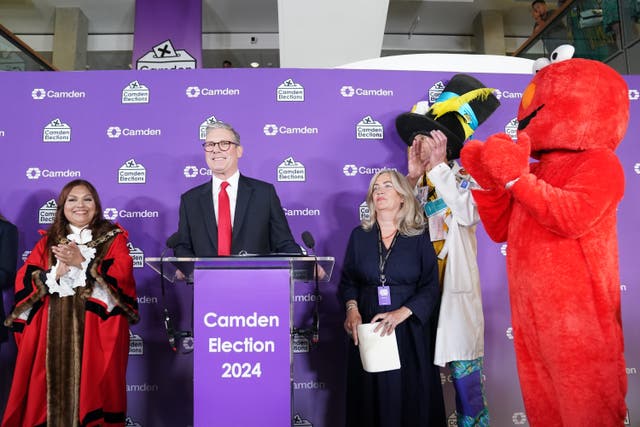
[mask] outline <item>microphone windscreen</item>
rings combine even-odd
[[[304,231],[301,236],[304,243],[308,248],[313,249],[315,245],[315,242],[313,237],[309,231]]]
[[[178,232],[174,232],[166,241],[166,245],[167,247],[172,249],[176,247],[179,242],[179,237]]]

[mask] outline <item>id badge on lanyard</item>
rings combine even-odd
[[[392,250],[396,242],[398,234],[397,231],[391,244],[385,256],[383,258],[382,251],[382,239],[380,227],[378,227],[379,267],[379,275],[380,285],[377,289],[378,299],[378,304],[381,306],[386,306],[391,305],[391,294],[389,286],[386,283],[386,278],[385,269],[387,261]]]

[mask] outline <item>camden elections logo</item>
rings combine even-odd
[[[370,211],[365,200],[362,204],[359,205],[359,220],[361,221],[366,220],[370,218]]]
[[[634,167],[634,171],[635,173],[640,175],[640,163],[635,163]]]
[[[129,351],[129,355],[144,355],[144,342],[141,336],[133,333],[130,329],[129,331],[130,335]]]
[[[291,79],[286,79],[283,83],[279,85],[277,89],[276,100],[279,102],[303,102],[305,98],[305,91],[303,86],[295,82]]]
[[[380,122],[376,121],[369,115],[361,120],[356,126],[356,139],[365,139],[382,140],[384,137],[384,131],[383,127]]]
[[[293,353],[308,353],[310,350],[310,343],[308,338],[303,335],[297,333],[293,335],[292,342],[292,347]]]
[[[506,124],[504,130],[507,135],[511,137],[514,141],[517,140],[517,134],[519,122],[517,118],[514,118]]]
[[[121,104],[140,104],[149,103],[150,96],[150,92],[148,88],[136,80],[134,80],[122,90]]]
[[[132,158],[127,161],[119,168],[118,173],[118,184],[142,184],[146,183],[146,170],[143,165],[138,163]]]
[[[128,242],[127,244],[128,250],[129,248],[129,253],[133,260],[133,267],[136,268],[143,268],[144,266],[144,254],[142,250],[133,246],[132,242]],[[110,215],[112,215],[112,213],[110,210]]]
[[[176,50],[173,45],[170,39],[169,39],[151,48],[153,49],[146,53],[136,61],[137,70],[160,69],[196,69],[196,60],[185,50]]]
[[[52,199],[47,201],[44,205],[40,207],[39,211],[38,220],[38,224],[53,224],[56,215],[57,205],[56,200]]]
[[[46,90],[42,88],[36,88],[32,90],[31,95],[34,100],[42,100],[46,98],[59,99],[69,99],[86,98],[86,93],[82,91],[70,90],[72,91],[64,91]]]
[[[68,124],[64,123],[58,118],[56,118],[46,125],[45,126],[43,132],[43,142],[59,143],[63,142],[67,143],[71,141],[71,128]]]
[[[201,140],[205,140],[206,136],[206,130],[208,126],[217,122],[218,121],[215,116],[212,115],[206,119],[200,124],[199,131],[199,139]]]
[[[26,175],[27,179],[32,180],[37,180],[41,178],[45,179],[54,178],[65,178],[80,177],[82,172],[68,169],[64,170],[57,170],[41,169],[37,167],[29,167],[26,171]]]
[[[293,157],[287,157],[277,168],[277,181],[283,181],[288,182],[295,181],[302,182],[306,181],[306,170],[303,164],[294,160]]]
[[[304,418],[299,414],[295,414],[293,418],[293,426],[296,427],[313,427],[313,425],[308,419]]]
[[[636,89],[629,89],[628,94],[629,92],[629,100],[632,101],[636,101],[640,99],[640,91]]]
[[[429,105],[433,105],[435,103],[442,93],[446,85],[444,81],[439,81],[432,85],[428,91],[428,99]]]
[[[142,425],[138,423],[130,417],[127,417],[125,420],[125,427],[142,427]]]

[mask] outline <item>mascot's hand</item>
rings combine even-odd
[[[518,140],[515,144],[511,138],[505,134],[496,134],[489,137],[481,154],[481,160],[493,181],[502,188],[508,183],[529,172],[530,140],[527,134],[523,132],[518,135]]]
[[[465,144],[461,152],[461,160],[462,166],[484,190],[488,190],[496,187],[496,184],[486,170],[485,166],[482,163],[482,153],[485,147],[485,144],[477,140],[471,140]]]

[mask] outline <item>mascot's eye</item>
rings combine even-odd
[[[575,48],[572,45],[566,44],[560,46],[553,51],[550,57],[552,63],[556,63],[562,61],[567,60],[572,58],[575,52]]]
[[[548,58],[539,58],[534,61],[533,66],[533,74],[535,74],[551,63]]]

